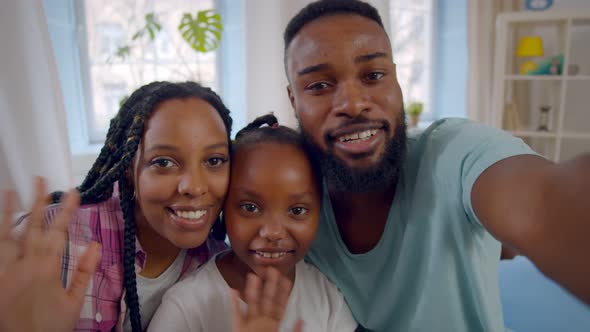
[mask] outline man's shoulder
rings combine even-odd
[[[444,118],[433,123],[427,128],[421,131],[415,131],[408,134],[408,151],[410,156],[409,160],[421,161],[428,159],[432,159],[437,160],[441,157],[446,156],[454,160],[460,160],[469,153],[473,152],[491,145],[501,148],[506,146],[521,145],[518,139],[507,133],[499,129],[479,123],[463,118]]]
[[[430,141],[435,140],[442,141],[450,139],[458,135],[466,134],[467,135],[477,135],[478,130],[488,130],[491,128],[484,125],[465,118],[444,118],[434,122],[426,128],[422,130],[411,130],[408,135],[410,141],[419,141],[426,140]]]

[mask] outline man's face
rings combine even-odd
[[[318,155],[326,178],[339,190],[350,191],[366,191],[379,190],[384,183],[390,184],[395,180],[405,149],[405,119],[401,91],[398,83],[389,40],[385,32],[376,22],[358,15],[334,15],[320,18],[307,24],[297,34],[286,51],[286,65],[289,82],[288,92],[302,131]]]

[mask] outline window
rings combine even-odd
[[[421,120],[433,120],[434,116],[432,109],[432,95],[431,91],[433,79],[432,68],[433,35],[432,30],[435,15],[434,8],[434,0],[412,0],[408,1],[398,0],[391,0],[390,7],[391,36],[394,60],[396,64],[398,77],[406,105],[411,102],[421,102],[425,105]]]
[[[85,103],[88,140],[90,144],[101,144],[105,137],[111,118],[117,113],[121,101],[141,85],[158,80],[180,81],[193,80],[216,89],[217,80],[216,57],[215,51],[204,54],[195,52],[184,40],[177,29],[183,13],[188,12],[194,15],[198,10],[214,9],[214,0],[201,0],[197,1],[183,0],[156,1],[150,0],[85,0],[75,2],[78,21],[85,33],[80,34],[80,47],[81,76]],[[155,13],[155,20],[162,29],[155,31],[155,39],[151,41],[147,30],[135,40],[136,33],[146,26],[146,14]]]

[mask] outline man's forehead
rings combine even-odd
[[[301,29],[293,39],[287,50],[287,63],[290,68],[297,69],[296,67],[312,65],[309,61],[327,61],[336,55],[349,57],[352,59],[357,56],[378,52],[384,53],[390,56],[391,50],[389,40],[383,29],[375,22],[367,18],[356,15],[332,15],[334,16],[323,17],[309,23]]]

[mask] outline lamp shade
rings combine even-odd
[[[542,39],[540,36],[525,36],[520,39],[517,47],[516,54],[519,57],[528,57],[543,56],[544,54]]]

